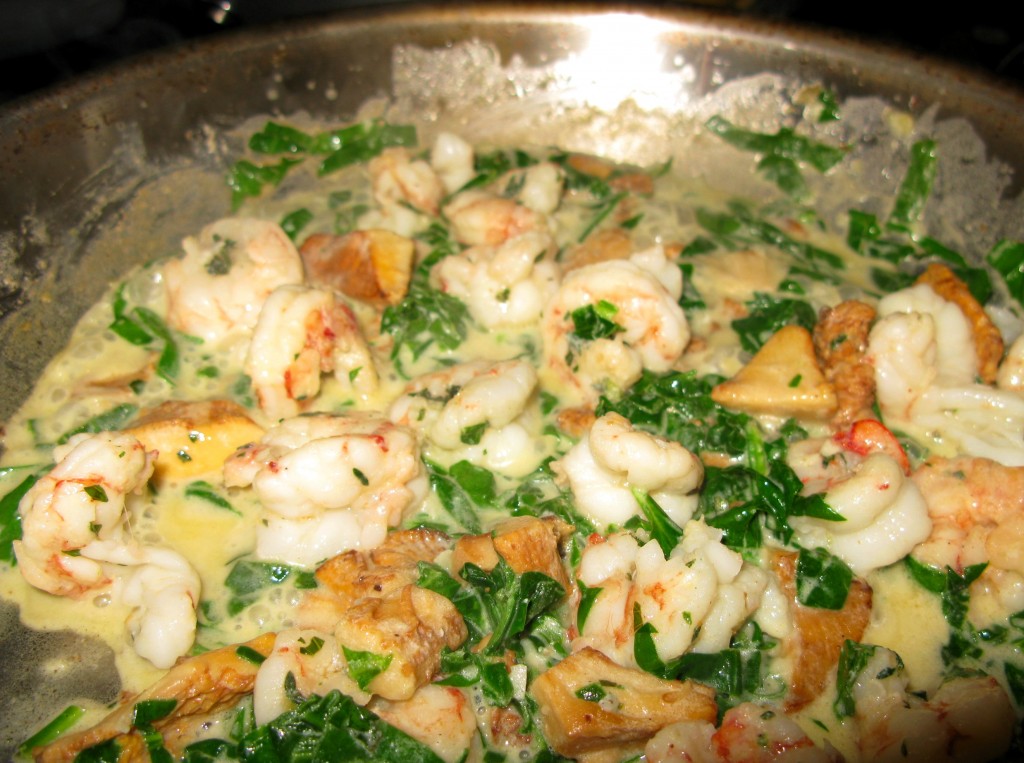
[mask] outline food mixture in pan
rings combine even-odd
[[[73,627],[111,644],[126,690],[114,706],[72,705],[21,748],[42,761],[518,761],[989,760],[1017,754],[1024,697],[1024,343],[1021,334],[1024,243],[1002,240],[973,260],[922,228],[942,146],[925,138],[905,139],[896,194],[831,214],[815,209],[808,180],[842,176],[849,147],[810,133],[806,125],[842,118],[828,92],[819,91],[796,128],[762,133],[717,116],[706,123],[707,138],[743,154],[771,198],[733,198],[683,179],[671,164],[641,168],[556,149],[474,147],[450,132],[421,145],[414,127],[371,120],[319,134],[272,122],[254,136],[229,177],[236,213],[193,232],[177,251],[126,274],[88,314],[5,430],[0,515],[0,589],[33,628]]]

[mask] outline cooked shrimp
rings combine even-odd
[[[52,452],[56,466],[32,486],[19,503],[23,534],[21,540],[13,542],[22,576],[32,585],[55,595],[79,597],[110,582],[110,576],[101,563],[81,554],[81,550],[98,541],[125,542],[126,501],[130,493],[142,491],[153,471],[155,454],[147,451],[135,437],[121,433],[78,434]]]
[[[917,544],[928,537],[932,526],[924,500],[914,483],[907,479],[899,462],[890,456],[876,451],[860,461],[847,455],[844,466],[838,466],[841,476],[831,481],[825,492],[824,499],[828,506],[843,517],[843,522],[807,517],[792,517],[790,521],[798,544],[809,548],[824,547],[848,564],[857,575],[864,576],[873,570],[900,560]],[[825,447],[823,459],[843,464],[843,459],[834,459],[834,449]],[[790,461],[799,476],[801,471],[797,462]],[[815,484],[809,491],[805,486],[805,493],[814,492]]]
[[[683,540],[666,559],[659,543],[651,541],[642,546],[626,533],[614,533],[603,542],[594,542],[584,550],[576,577],[589,587],[600,588],[578,637],[573,642],[573,651],[589,646],[599,650],[619,664],[628,667],[636,667],[634,655],[635,608],[645,623],[651,623],[654,628],[653,639],[660,659],[667,662],[689,650],[716,651],[726,647],[735,629],[758,608],[768,578],[764,572],[745,563],[741,556],[721,544],[721,533],[699,521],[691,521],[685,524]],[[710,628],[706,637],[702,629],[706,622]]]
[[[959,308],[937,296],[928,286],[920,285],[885,297],[880,304],[881,318],[870,331],[867,359],[874,365],[878,402],[887,420],[914,434],[944,455],[963,454],[991,458],[1007,465],[1024,465],[1024,398],[1012,392],[974,383],[977,363],[970,327]]]
[[[996,380],[997,386],[1002,389],[1020,393],[1024,391],[1024,334],[1021,334],[1010,346],[998,369]]]
[[[22,576],[32,585],[55,595],[80,597],[88,592],[112,586],[115,599],[134,608],[127,625],[135,651],[158,667],[168,668],[193,645],[196,626],[195,608],[200,592],[200,579],[185,559],[171,550],[136,544],[126,529],[128,520],[127,495],[142,490],[153,470],[154,452],[147,452],[137,438],[119,433],[79,434],[53,451],[57,465],[28,491],[19,506],[23,530],[22,540],[13,542]]]
[[[987,459],[962,457],[953,459],[931,459],[913,474],[913,480],[923,495],[933,522],[933,530],[930,536],[912,551],[914,557],[928,564],[962,572],[966,567],[985,562],[989,565],[972,587],[972,593],[994,601],[1003,612],[1014,612],[1024,609],[1024,467],[1008,467]],[[972,595],[972,612],[988,604]]]
[[[82,555],[99,562],[116,565],[114,597],[134,609],[126,624],[130,640],[136,653],[159,668],[170,668],[178,658],[188,653],[194,641],[197,624],[196,609],[200,596],[201,584],[198,574],[181,555],[169,549],[129,544],[109,540],[95,542],[82,549]]]
[[[435,754],[448,763],[457,763],[464,760],[471,749],[478,754],[479,743],[475,713],[465,690],[456,687],[429,684],[419,688],[410,699],[402,701],[374,700],[369,708],[384,720],[431,748]]]
[[[287,678],[290,674],[294,678],[296,690],[303,695],[315,693],[322,695],[334,688],[340,689],[360,704],[364,704],[370,699],[348,675],[341,649],[333,635],[309,629],[288,629],[277,634],[271,652],[262,663],[256,675],[253,691],[253,712],[256,724],[262,725],[271,721],[293,707],[286,690]]]
[[[560,167],[550,162],[544,162],[522,169],[513,171],[498,183],[504,183],[505,195],[515,188],[514,198],[524,206],[542,215],[548,215],[556,211],[561,202],[563,190],[564,174]]]
[[[431,215],[436,215],[445,192],[445,187],[433,168],[425,161],[412,159],[410,150],[400,147],[385,148],[378,156],[370,160],[368,166],[374,197],[378,204],[385,208],[405,203]]]
[[[186,238],[183,242],[184,256],[170,261],[164,266],[168,303],[167,323],[173,328],[214,344],[229,336],[247,333],[255,326],[261,307],[271,292],[279,286],[303,283],[303,268],[297,248],[276,223],[246,218],[225,218],[204,228],[197,237]]]
[[[664,250],[660,247],[633,255],[629,260],[607,261],[579,268],[569,273],[545,313],[542,325],[544,345],[543,362],[545,372],[553,375],[556,384],[568,386],[584,403],[595,405],[602,391],[612,392],[627,388],[639,378],[643,368],[664,373],[680,358],[691,336],[686,317],[677,302],[682,288],[681,278],[669,280]],[[583,339],[577,333],[572,312],[589,306],[606,308],[617,328],[610,336]]]
[[[398,525],[407,510],[418,505],[427,492],[415,437],[411,432],[374,415],[351,414],[343,416],[320,414],[287,419],[269,431],[257,444],[241,449],[225,463],[224,478],[229,487],[252,485],[265,513],[257,532],[256,556],[310,567],[345,550],[374,548],[383,541],[389,528]]]
[[[586,516],[603,526],[620,525],[641,511],[632,491],[633,487],[646,492],[680,525],[685,524],[692,516],[697,502],[696,490],[703,479],[703,468],[699,459],[677,442],[635,430],[627,419],[616,413],[609,413],[595,421],[588,432],[553,467],[570,484],[577,509]]]
[[[453,193],[457,191],[474,177],[474,152],[472,146],[460,137],[449,132],[441,132],[437,137],[431,150],[430,163],[448,193]]]
[[[468,248],[459,254],[446,257],[434,268],[434,275],[442,291],[449,292],[465,302],[474,320],[483,327],[492,328],[530,324],[539,320],[546,304],[557,288],[558,267],[549,256],[555,249],[553,238],[546,232],[530,231],[509,239],[497,247],[481,245]]]
[[[431,443],[447,450],[460,450],[467,460],[484,463],[490,468],[505,472],[511,469],[518,474],[517,464],[528,470],[536,467],[536,460],[528,457],[534,453],[523,417],[537,383],[536,372],[528,361],[510,360],[491,364],[481,361],[462,364],[414,379],[391,407],[389,417],[395,423],[422,431]]]
[[[839,760],[837,756],[817,747],[797,723],[780,709],[752,703],[744,703],[727,710],[717,731],[711,723],[696,721],[685,721],[665,727],[645,746],[645,758],[648,763],[773,763],[777,761],[788,763],[824,763]]]
[[[920,761],[954,761],[972,763],[997,759],[1007,751],[1013,736],[1016,719],[1010,700],[995,679],[987,676],[956,678],[947,682],[927,700],[908,690],[908,681],[898,656],[888,649],[877,646],[854,684],[855,713],[858,729],[858,745],[864,760],[887,762]]]
[[[450,223],[455,239],[463,244],[495,246],[529,231],[548,231],[548,222],[545,216],[511,199],[500,197],[481,190],[469,190],[458,194],[444,207],[443,213]]]
[[[251,340],[244,368],[250,378],[261,409],[272,420],[295,416],[301,411],[301,402],[315,398],[320,390],[322,373],[332,372],[342,386],[360,394],[366,394],[376,390],[378,379],[375,365],[352,310],[330,291],[295,285],[278,287],[266,300]]]

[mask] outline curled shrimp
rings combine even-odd
[[[697,499],[695,492],[704,477],[701,461],[679,443],[634,429],[628,420],[616,413],[609,413],[597,419],[586,434],[552,467],[570,484],[577,509],[600,525],[620,525],[641,512],[632,488],[647,492],[677,524],[682,525],[690,519],[696,507]]]
[[[383,207],[390,207],[405,203],[431,215],[436,215],[445,192],[444,185],[429,163],[423,160],[413,160],[408,149],[400,147],[392,147],[384,150],[368,164],[374,198]]]
[[[265,302],[251,340],[244,368],[250,378],[261,409],[272,420],[296,416],[300,411],[302,402],[316,397],[320,390],[322,373],[333,372],[338,383],[359,394],[369,394],[377,388],[378,378],[373,358],[362,336],[354,312],[331,291],[289,284],[276,289]]]
[[[760,606],[761,595],[768,583],[768,574],[744,562],[741,556],[721,544],[721,533],[699,521],[690,521],[685,525],[682,542],[666,558],[660,545],[654,541],[641,545],[627,533],[614,533],[602,542],[594,542],[584,550],[576,577],[589,587],[600,589],[573,645],[574,651],[586,646],[594,647],[624,667],[636,667],[634,654],[635,612],[655,629],[652,637],[660,659],[667,662],[690,650],[710,652],[725,648],[735,629]],[[707,634],[702,630],[705,624],[709,625]]]
[[[887,296],[880,304],[881,318],[871,330],[866,358],[874,367],[877,399],[886,420],[917,436],[943,455],[970,455],[991,458],[1007,465],[1024,465],[1024,398],[1014,392],[974,382],[978,364],[969,324],[960,309],[939,297],[928,286],[921,285]]]
[[[459,193],[443,208],[443,213],[450,223],[453,234],[460,243],[472,246],[479,245],[495,246],[529,231],[548,231],[548,222],[545,216],[514,200],[491,194],[485,191],[473,189]]]
[[[376,697],[369,707],[384,720],[431,748],[435,754],[448,763],[457,763],[466,759],[467,751],[479,752],[479,741],[476,716],[466,690],[451,686],[428,684],[419,688],[413,696],[407,700],[391,701]]]
[[[532,443],[524,417],[537,383],[536,372],[530,363],[520,360],[509,360],[491,364],[481,361],[462,364],[414,379],[391,407],[389,417],[395,423],[423,432],[430,443],[448,450],[460,450],[464,458],[504,473],[527,471],[536,466]]]
[[[383,541],[389,528],[398,525],[408,509],[416,506],[426,495],[426,483],[414,434],[375,415],[350,414],[343,416],[320,414],[287,419],[268,431],[258,443],[241,449],[225,463],[224,477],[227,487],[252,485],[265,513],[257,532],[257,557],[310,567],[345,550],[374,548]]]
[[[930,536],[912,551],[914,557],[928,564],[942,568],[949,567],[959,572],[972,565],[989,563],[980,578],[972,585],[971,613],[980,615],[990,602],[996,611],[1015,612],[1024,609],[1024,467],[1008,467],[987,459],[961,457],[952,459],[934,458],[922,465],[913,475],[913,480],[923,495],[933,522],[933,530]]]
[[[804,494],[824,493],[825,503],[843,519],[837,521],[807,516],[790,518],[797,542],[806,547],[825,547],[849,565],[856,574],[863,576],[873,570],[900,560],[929,535],[932,526],[924,500],[914,483],[906,477],[903,460],[885,452],[888,442],[859,454],[856,450],[843,450],[841,438],[810,442],[790,450],[789,464],[805,483]]]
[[[214,344],[229,336],[248,332],[254,327],[264,302],[273,290],[282,285],[303,283],[303,270],[300,255],[291,240],[276,223],[247,218],[225,218],[203,228],[197,237],[186,238],[183,242],[184,256],[166,263],[164,273],[168,302],[167,322],[173,328]]]
[[[602,390],[613,393],[627,388],[638,379],[645,368],[659,373],[669,370],[682,355],[691,337],[687,320],[677,301],[682,290],[681,273],[674,279],[665,265],[667,259],[660,246],[624,260],[607,261],[578,268],[568,274],[546,311],[542,322],[544,371],[552,376],[556,385],[566,387],[586,404],[595,405]],[[604,317],[615,326],[603,336],[581,336],[573,312],[588,307],[605,312]]]
[[[53,452],[57,465],[25,494],[19,506],[24,536],[13,545],[23,577],[29,584],[55,595],[79,597],[88,592],[112,587],[115,599],[133,608],[126,625],[135,651],[158,667],[168,668],[192,646],[196,627],[195,607],[200,593],[200,579],[185,559],[171,550],[136,544],[126,529],[128,518],[127,500],[130,493],[142,491],[153,471],[155,452],[148,452],[135,437],[121,433],[78,434]]]
[[[435,267],[434,274],[442,291],[449,292],[465,302],[475,321],[488,328],[529,324],[539,320],[546,304],[557,288],[558,267],[548,256],[554,251],[554,241],[547,232],[531,231],[510,239],[498,246],[479,245],[445,258]]]

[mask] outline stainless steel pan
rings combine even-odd
[[[172,251],[182,236],[230,209],[223,171],[241,146],[239,126],[256,115],[275,115],[337,124],[352,118],[371,97],[390,99],[370,107],[452,124],[486,139],[491,129],[643,161],[664,156],[691,109],[717,97],[729,99],[729,83],[767,71],[787,81],[821,82],[845,98],[868,96],[934,124],[959,125],[962,117],[981,141],[967,140],[964,163],[985,164],[987,200],[967,192],[961,217],[972,219],[979,242],[1020,231],[1019,187],[1024,167],[1024,99],[1021,94],[955,67],[823,33],[703,13],[607,6],[537,7],[489,4],[476,7],[391,8],[210,40],[132,62],[9,107],[0,117],[0,421],[10,415],[81,313],[115,275],[135,263]],[[0,627],[0,759],[7,759],[26,731],[84,692],[109,701],[119,688],[107,649],[66,634],[33,634],[20,627],[15,610],[4,604]],[[58,676],[51,668],[56,659],[65,666]],[[771,119],[755,107],[755,118]]]

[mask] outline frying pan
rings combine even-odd
[[[645,164],[673,158],[707,171],[698,125],[715,110],[745,115],[748,126],[769,128],[793,109],[799,83],[819,84],[837,93],[862,120],[856,139],[866,156],[855,186],[843,191],[846,201],[868,199],[873,192],[891,194],[899,173],[891,170],[892,114],[949,138],[937,217],[960,232],[965,250],[976,255],[1000,237],[1021,237],[1020,177],[1024,171],[1024,100],[1020,93],[955,66],[821,32],[701,12],[625,7],[490,5],[390,8],[214,38],[127,63],[8,107],[0,115],[0,418],[9,418],[78,318],[113,278],[133,265],[174,251],[181,238],[231,209],[224,171],[243,149],[246,130],[268,116],[334,125],[371,113],[458,130],[474,141],[556,144]],[[15,607],[3,604],[0,624],[0,759],[9,759],[26,733],[80,695],[109,702],[120,689],[109,648],[69,633],[37,634],[20,626]],[[873,146],[873,124],[888,130]]]

